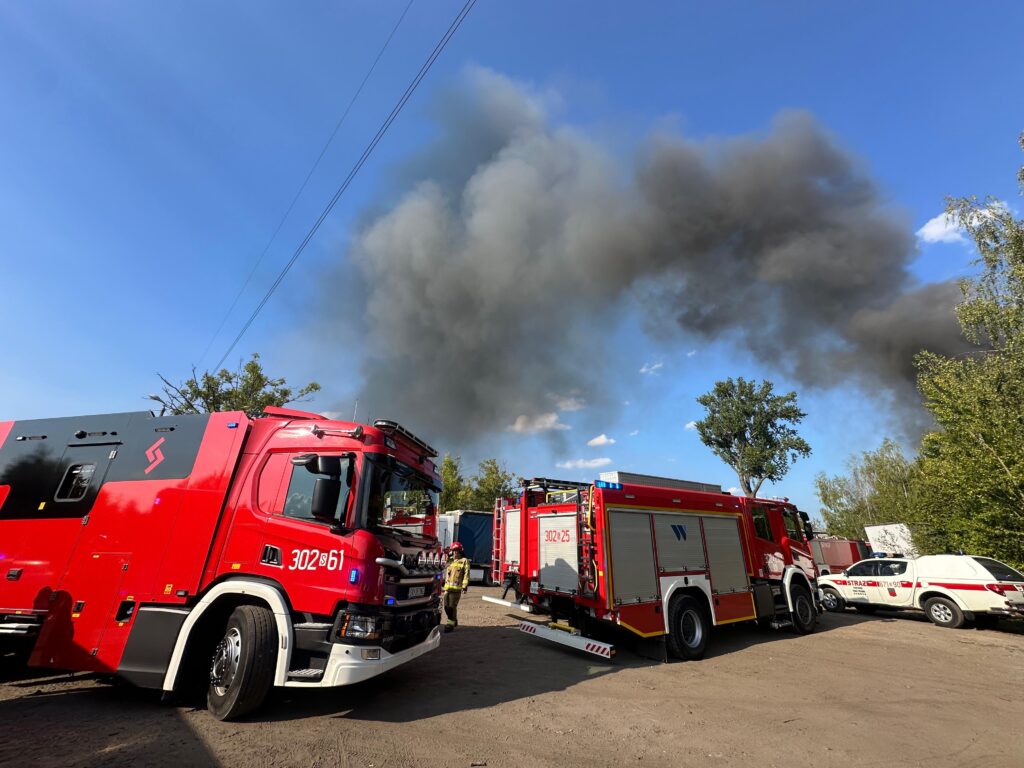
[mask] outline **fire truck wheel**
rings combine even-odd
[[[683,595],[673,600],[670,609],[670,631],[667,639],[668,651],[676,658],[686,660],[696,660],[703,657],[707,644],[710,628],[706,612],[701,604],[693,596]]]
[[[965,621],[962,611],[953,601],[942,597],[934,597],[925,602],[924,609],[927,616],[936,626],[948,628],[959,628],[963,626]]]
[[[263,702],[273,682],[276,659],[277,632],[273,614],[267,607],[248,605],[236,607],[228,620],[224,635],[214,651],[209,674],[210,679],[207,700],[209,710],[219,720],[234,719],[254,710]]]
[[[822,590],[822,604],[826,611],[831,612],[841,612],[845,610],[846,606],[845,601],[839,593],[835,589],[825,586]]]
[[[790,596],[793,608],[791,618],[794,630],[800,634],[807,634],[813,631],[817,618],[817,614],[810,591],[801,584],[793,584],[790,588]]]

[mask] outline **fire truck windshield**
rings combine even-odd
[[[413,532],[422,532],[423,519],[435,513],[438,500],[438,491],[427,477],[406,464],[391,457],[379,454],[365,454],[362,476],[361,502],[356,525],[362,528],[373,528],[379,526],[404,529]]]

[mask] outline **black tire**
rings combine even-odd
[[[667,645],[669,652],[673,657],[684,660],[696,660],[702,658],[705,652],[711,627],[709,619],[704,606],[693,597],[688,595],[683,595],[674,599],[670,607],[669,624],[670,630],[667,637]]]
[[[965,621],[962,611],[952,600],[942,597],[932,597],[924,603],[924,611],[929,620],[937,626],[954,629],[962,627]]]
[[[822,601],[822,607],[828,612],[843,612],[846,608],[846,602],[836,589],[831,587],[822,587],[823,596]]]
[[[273,614],[267,607],[243,605],[233,611],[226,625],[224,636],[214,651],[210,666],[207,704],[211,714],[219,720],[235,719],[256,709],[265,699],[273,683],[276,663],[277,630]]]
[[[871,615],[876,613],[878,609],[877,606],[868,604],[861,604],[853,604],[854,609],[859,613],[867,615]]]
[[[808,634],[814,631],[817,620],[817,612],[810,591],[802,584],[792,584],[790,588],[790,597],[793,608],[791,612],[791,619],[794,631],[800,634]]]

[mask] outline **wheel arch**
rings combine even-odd
[[[189,663],[195,661],[194,655],[204,640],[222,629],[232,611],[241,604],[261,605],[271,610],[274,616],[278,634],[278,643],[274,685],[283,685],[287,678],[287,673],[293,641],[291,615],[285,595],[275,584],[260,580],[241,578],[234,578],[219,582],[210,588],[189,614],[178,633],[163,682],[163,691],[172,692],[180,685],[179,674],[181,670],[189,668]]]
[[[965,603],[957,596],[953,593],[942,588],[934,587],[926,587],[917,597],[917,607],[923,610],[927,601],[935,597],[942,597],[950,600],[959,607],[962,612],[970,612]]]
[[[672,614],[672,604],[684,596],[692,597],[698,602],[706,615],[711,626],[715,626],[715,613],[711,605],[711,599],[708,593],[695,584],[686,585],[680,584],[672,589],[665,598],[663,612],[665,616],[665,632],[671,631],[669,624],[669,618]]]
[[[792,591],[794,585],[798,584],[807,589],[811,596],[812,602],[817,602],[814,588],[804,572],[795,566],[787,566],[783,576],[783,583],[785,596],[788,610],[792,612],[793,608]]]
[[[705,611],[711,625],[715,626],[715,618],[708,586],[706,579],[698,583],[694,581],[688,584],[681,582],[673,583],[669,589],[664,592],[662,604],[662,610],[666,634],[670,631],[670,622],[671,608],[673,601],[684,595],[688,595],[697,599]]]

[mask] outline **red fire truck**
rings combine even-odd
[[[614,625],[642,638],[656,638],[676,658],[695,659],[703,655],[712,626],[750,620],[775,628],[790,627],[803,634],[814,630],[819,601],[815,567],[806,540],[811,533],[808,517],[787,501],[735,497],[707,484],[619,472],[605,473],[591,485],[536,478],[525,485],[518,501],[500,500],[495,504],[495,554],[493,578],[515,592],[518,605],[553,616],[549,626],[525,620],[520,629],[600,656],[611,657],[615,646],[595,639],[603,627]]]
[[[837,537],[819,537],[811,539],[809,543],[819,574],[824,575],[840,573],[853,564],[871,556],[871,551],[867,543],[861,540],[857,540]]]
[[[372,427],[330,420],[316,414],[268,407],[261,418],[251,419],[241,412],[159,417],[143,412],[0,423],[0,641],[28,645],[32,666],[115,674],[134,684],[171,693],[206,686],[209,710],[219,719],[235,718],[257,707],[272,686],[303,688],[345,685],[370,678],[439,646],[440,551],[433,533],[439,479],[432,448],[393,421],[377,421]]]

